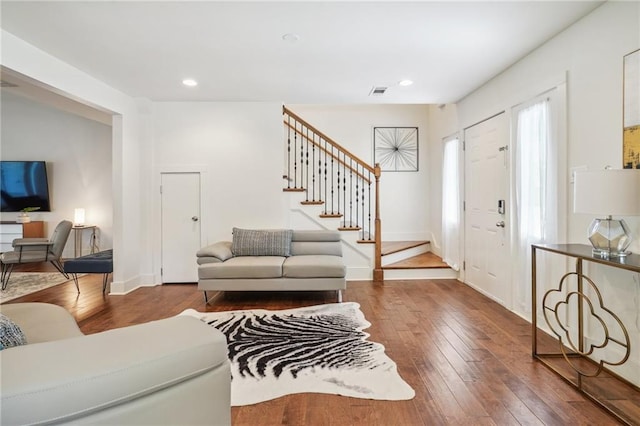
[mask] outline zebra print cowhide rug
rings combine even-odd
[[[254,404],[289,394],[310,392],[335,394],[352,397],[387,400],[405,400],[414,398],[415,392],[398,374],[396,365],[384,352],[384,347],[380,344],[366,340],[369,335],[363,331],[371,325],[364,317],[357,303],[347,302],[278,311],[255,310],[203,313],[189,309],[180,314],[194,316],[223,332],[227,337],[229,358],[232,365],[231,406],[238,406]]]

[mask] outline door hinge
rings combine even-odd
[[[462,265],[462,269],[465,270],[466,270],[466,261],[463,261]]]
[[[464,213],[466,210],[466,201],[463,201],[462,204],[462,209]]]
[[[162,189],[163,191],[162,185],[160,185],[160,194],[162,194]]]
[[[465,151],[466,149],[466,142],[464,139],[462,142],[462,150]]]
[[[161,276],[163,276],[163,268],[161,268],[160,273]]]

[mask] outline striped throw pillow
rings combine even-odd
[[[253,230],[233,228],[232,250],[233,256],[282,256],[289,257],[291,254],[291,243],[293,230]]]

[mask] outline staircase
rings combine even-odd
[[[381,174],[380,165],[370,166],[290,110],[283,106],[283,120],[286,138],[286,170],[283,176],[287,184],[283,191],[291,193],[291,211],[300,226],[307,226],[310,221],[325,229],[338,229],[344,233],[343,240],[351,257],[347,263],[361,265],[366,258],[366,265],[352,267],[347,274],[354,279],[369,279],[373,268],[373,281],[381,281],[385,279],[437,278],[437,271],[445,278],[451,278],[443,271],[450,270],[449,275],[458,276],[435,255],[429,252],[429,241],[387,243],[383,262],[383,244],[380,237],[381,233],[379,181]],[[362,275],[362,269],[366,269],[366,275]]]

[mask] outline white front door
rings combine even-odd
[[[505,306],[509,306],[511,302],[510,275],[508,176],[508,129],[505,114],[502,113],[465,130],[465,199],[466,203],[465,216],[465,282]],[[499,203],[503,204],[503,210],[499,209]]]
[[[196,253],[201,247],[200,214],[200,173],[161,173],[161,263],[162,283],[192,283],[198,280],[196,257]]]

